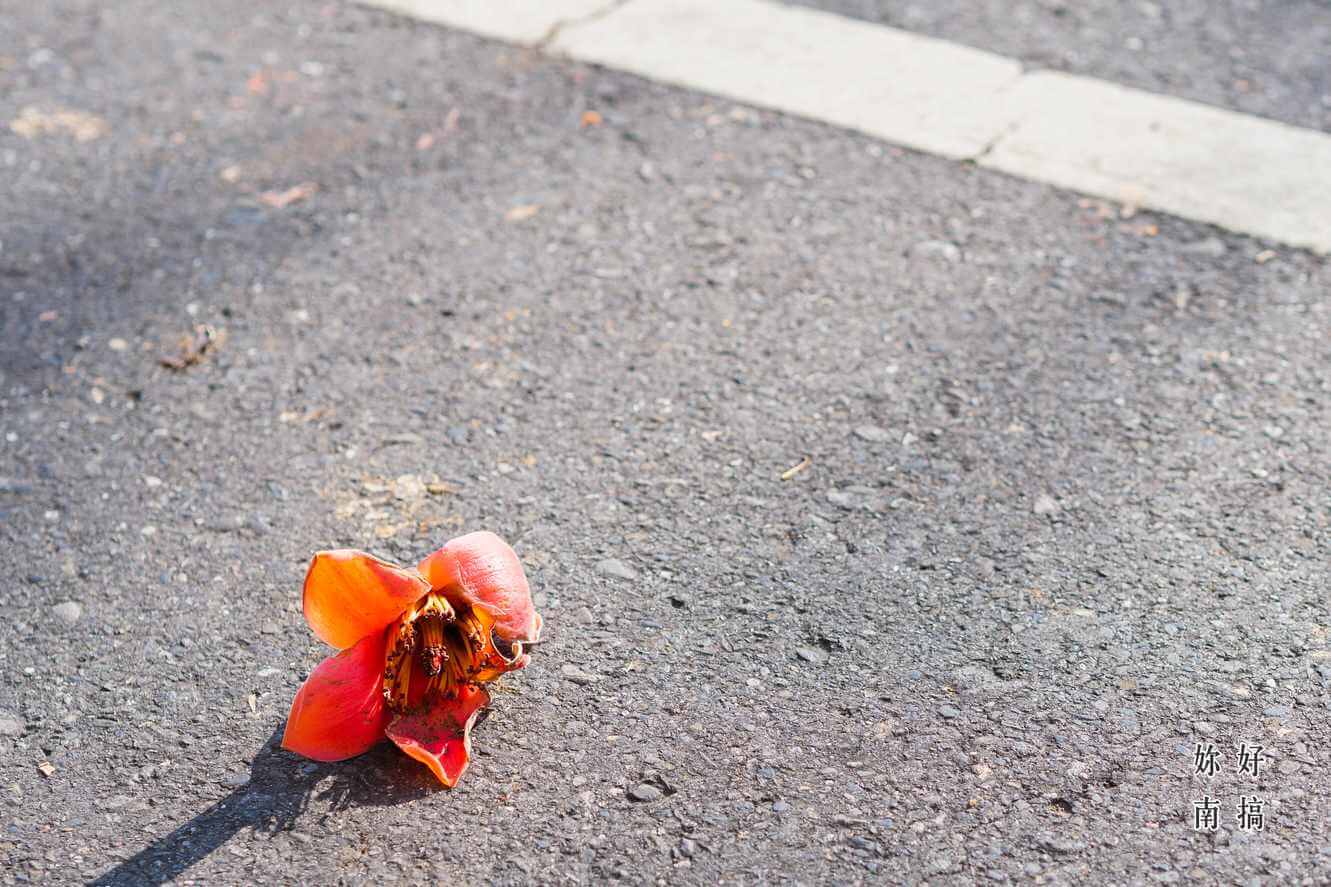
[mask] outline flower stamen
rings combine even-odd
[[[416,633],[412,624],[415,614],[410,611],[403,616],[396,629],[395,636],[386,656],[383,678],[383,693],[386,705],[391,709],[399,711],[405,707],[410,685],[411,670],[411,654],[416,644]]]
[[[449,658],[444,642],[444,625],[440,619],[432,615],[428,615],[421,619],[422,626],[421,635],[422,641],[419,654],[420,663],[426,674],[432,677],[440,674]]]
[[[494,666],[495,652],[487,641],[490,626],[479,613],[466,606],[459,613],[442,594],[431,592],[403,614],[397,622],[391,644],[385,658],[383,677],[383,693],[387,708],[399,714],[407,713],[429,700],[452,695],[460,688],[474,683],[478,672]],[[420,670],[416,692],[412,693],[411,672]]]

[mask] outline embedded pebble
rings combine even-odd
[[[1228,247],[1223,241],[1213,236],[1179,246],[1180,251],[1188,254],[1219,258],[1227,253]]]
[[[635,580],[640,577],[637,571],[623,561],[618,559],[610,558],[599,561],[595,566],[596,570],[603,575],[628,580]]]
[[[878,426],[866,425],[856,426],[852,433],[857,437],[868,442],[877,443],[887,442],[890,437],[890,432]]]
[[[1059,509],[1057,501],[1051,496],[1047,494],[1041,494],[1036,499],[1033,506],[1033,512],[1037,515],[1048,515],[1056,513]]]
[[[65,601],[54,606],[51,611],[59,620],[68,625],[73,625],[79,620],[82,614],[82,607],[78,602],[72,601]]]
[[[600,676],[584,671],[576,666],[571,664],[564,664],[561,668],[561,673],[564,678],[575,684],[583,686],[588,685],[600,680]]]
[[[648,802],[660,799],[663,795],[662,790],[656,786],[648,783],[642,783],[629,790],[628,795],[631,799],[640,802]]]
[[[926,240],[915,244],[910,251],[912,256],[930,259],[940,259],[950,264],[959,262],[962,257],[961,249],[956,245],[950,242],[938,240]]]
[[[837,490],[831,490],[826,495],[828,502],[840,508],[848,510],[853,510],[858,507],[859,503],[858,497],[849,491]]]
[[[806,662],[817,665],[825,664],[829,659],[829,655],[827,651],[814,647],[801,646],[796,648],[795,652],[798,658]]]

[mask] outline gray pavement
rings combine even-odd
[[[0,878],[6,883],[821,883],[1325,883],[1331,876],[1327,810],[1328,646],[1328,262],[1166,217],[1138,214],[852,135],[340,4],[166,3],[8,5],[0,21],[0,111],[7,122],[34,107],[47,123],[0,133],[0,529],[8,623],[0,635]],[[314,549],[354,545],[409,563],[452,535],[486,527],[510,539],[525,561],[550,640],[528,670],[509,676],[474,740],[478,761],[451,793],[389,746],[343,764],[312,764],[275,748],[294,688],[326,652],[300,619],[299,580]],[[198,322],[218,328],[222,344],[183,373],[160,367],[157,355]],[[1265,831],[1240,829],[1233,814],[1242,796],[1265,800]],[[1220,829],[1195,831],[1191,809],[1205,795],[1222,802]],[[1237,773],[1239,743],[1265,746],[1258,777]],[[1199,742],[1224,753],[1218,776],[1194,775]]]
[[[1331,67],[1326,60],[1326,48],[1331,45],[1331,3],[1322,0],[1052,0],[782,0],[973,46],[1022,60],[1029,68],[1067,71],[1261,116],[1304,127],[1331,132]]]

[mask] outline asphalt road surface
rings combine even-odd
[[[0,540],[5,618],[0,634],[0,880],[4,883],[924,883],[1324,883],[1331,879],[1327,452],[1331,441],[1327,260],[1170,218],[1131,211],[837,131],[338,3],[5,3],[0,28]],[[327,651],[302,623],[298,589],[312,551],[350,545],[410,564],[452,535],[484,527],[509,538],[524,559],[549,638],[528,670],[504,678],[491,715],[473,734],[477,761],[451,793],[389,745],[342,764],[312,764],[275,747],[295,687]],[[175,371],[159,363],[199,323],[218,335],[197,364]],[[1217,829],[1194,829],[1194,805],[1217,801]],[[1240,745],[1263,746],[1257,776],[1239,771]],[[1236,818],[1241,799],[1261,801],[1264,829]],[[1197,746],[1217,751],[1218,774],[1197,775]]]

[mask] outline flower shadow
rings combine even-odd
[[[402,763],[388,744],[381,744],[361,758],[341,763],[316,765],[279,747],[283,728],[278,727],[251,761],[249,780],[185,823],[89,883],[98,887],[126,887],[130,885],[159,885],[173,880],[245,829],[272,834],[293,830],[309,811],[313,799],[321,812],[309,814],[317,821],[331,813],[359,806],[392,806],[434,795],[439,788],[424,779],[383,779],[384,770],[396,771]],[[418,768],[405,768],[415,775]]]

